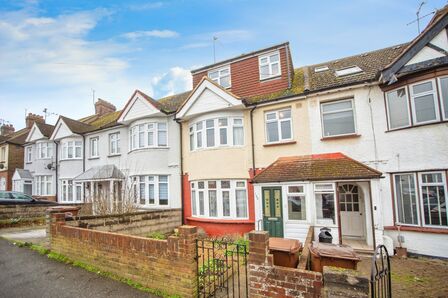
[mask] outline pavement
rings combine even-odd
[[[4,239],[0,239],[0,297],[18,297],[22,298],[35,297],[55,298],[82,297],[96,298],[105,297],[115,297],[119,298],[136,297],[158,297],[133,288],[121,282],[106,278],[80,268],[58,262],[27,248],[21,248]],[[30,239],[35,239],[37,235],[43,235],[41,230],[27,231],[18,235],[14,235],[15,239],[20,240],[16,237],[22,237],[22,241],[27,241]],[[2,229],[2,234],[5,234]]]
[[[46,241],[46,228],[25,228],[16,228],[0,229],[0,237],[7,238],[5,239],[15,240],[23,242],[30,242],[34,244],[38,244],[43,245]]]

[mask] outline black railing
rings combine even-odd
[[[198,297],[248,297],[247,258],[248,252],[246,244],[242,244],[223,240],[197,240],[196,245],[196,256],[198,272],[197,275]]]
[[[384,245],[378,245],[372,258],[370,285],[371,298],[392,298],[391,270],[390,261],[388,251]]]

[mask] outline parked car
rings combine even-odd
[[[46,200],[44,199],[34,198],[26,194],[20,192],[10,191],[0,191],[0,205],[7,205],[26,204],[47,205],[57,205],[57,203],[52,201]]]

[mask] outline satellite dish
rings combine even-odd
[[[2,163],[0,163],[0,169],[3,169],[4,168],[4,164]]]
[[[46,168],[47,166],[47,169],[52,170],[53,169],[53,165],[54,164],[51,163],[47,164]]]

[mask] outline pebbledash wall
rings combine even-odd
[[[197,228],[190,226],[179,226],[179,236],[171,236],[166,240],[160,240],[81,228],[67,225],[63,212],[51,214],[50,240],[51,250],[68,257],[73,260],[80,261],[95,266],[100,269],[140,283],[144,286],[155,290],[159,290],[170,295],[178,295],[182,297],[196,297],[197,267],[195,259],[196,251]]]

